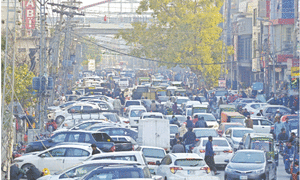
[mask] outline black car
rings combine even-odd
[[[263,180],[276,179],[276,166],[275,162],[270,155],[269,155],[263,151],[259,150],[238,150],[231,159],[230,161],[226,160],[224,161],[229,163],[228,164],[225,169],[225,180],[233,180],[237,179],[241,180],[245,179],[250,180]]]
[[[63,131],[55,134],[51,137],[49,139],[32,142],[27,145],[26,149],[26,153],[37,151],[41,151],[59,144],[66,142],[71,143],[69,142],[76,143],[83,143],[96,144],[96,146],[100,149],[105,152],[111,152],[115,151],[115,146],[113,141],[109,135],[108,135],[104,132],[99,132],[79,131]]]
[[[97,130],[105,133],[106,133],[110,136],[129,136],[135,140],[136,141],[138,137],[138,132],[134,130],[126,128],[118,127],[105,127]]]
[[[132,178],[151,178],[151,175],[148,167],[146,166],[126,165],[119,165],[117,166],[111,165],[109,166],[102,166],[96,169],[85,175],[82,179],[83,180],[106,179],[105,180],[117,179]]]

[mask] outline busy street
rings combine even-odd
[[[153,180],[299,180],[300,174],[299,170],[300,84],[300,0],[120,0],[20,0],[2,0],[1,5],[1,179],[6,180]]]

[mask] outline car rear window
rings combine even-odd
[[[213,140],[212,142],[213,146],[220,146],[225,147],[229,146],[228,142],[225,140]],[[203,140],[203,142],[202,146],[206,146],[206,143],[209,141],[207,140]]]
[[[214,137],[218,137],[218,133],[213,129],[209,129],[203,130],[205,129],[201,130],[203,129],[199,130],[194,130],[194,132],[197,138],[198,137],[207,137],[211,136]]]
[[[110,137],[111,136],[109,136],[105,133],[96,133],[92,134],[92,135],[96,142],[111,142],[112,141]]]
[[[144,178],[143,171],[142,173],[141,169],[134,168],[130,169],[129,168],[126,168],[122,169],[113,169],[101,170],[97,172],[92,176],[89,178],[87,179],[92,180],[107,180],[116,179],[133,178]]]
[[[143,119],[152,118],[164,119],[162,118],[164,117],[157,115],[147,115],[143,116]]]
[[[200,166],[204,166],[205,164],[205,163],[202,159],[198,159],[190,158],[192,159],[187,158],[185,159],[177,159],[174,163],[175,165],[180,166],[189,166],[193,167]]]
[[[164,150],[160,149],[159,149],[143,148],[142,153],[143,151],[144,156],[150,158],[162,158],[166,155]]]
[[[127,101],[125,107],[127,107],[133,105],[141,105],[139,101]]]

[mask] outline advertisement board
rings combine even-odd
[[[24,0],[22,1],[23,13],[23,24],[24,24],[23,28],[28,29],[35,29],[36,17],[36,0]]]
[[[95,60],[93,59],[89,59],[88,62],[88,70],[91,71],[95,71],[96,67],[95,64]]]

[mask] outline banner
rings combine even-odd
[[[292,67],[291,70],[291,76],[294,77],[300,76],[299,69],[299,67]]]
[[[22,1],[23,13],[23,22],[24,26],[22,26],[26,29],[35,29],[36,17],[36,0],[24,0]]]

